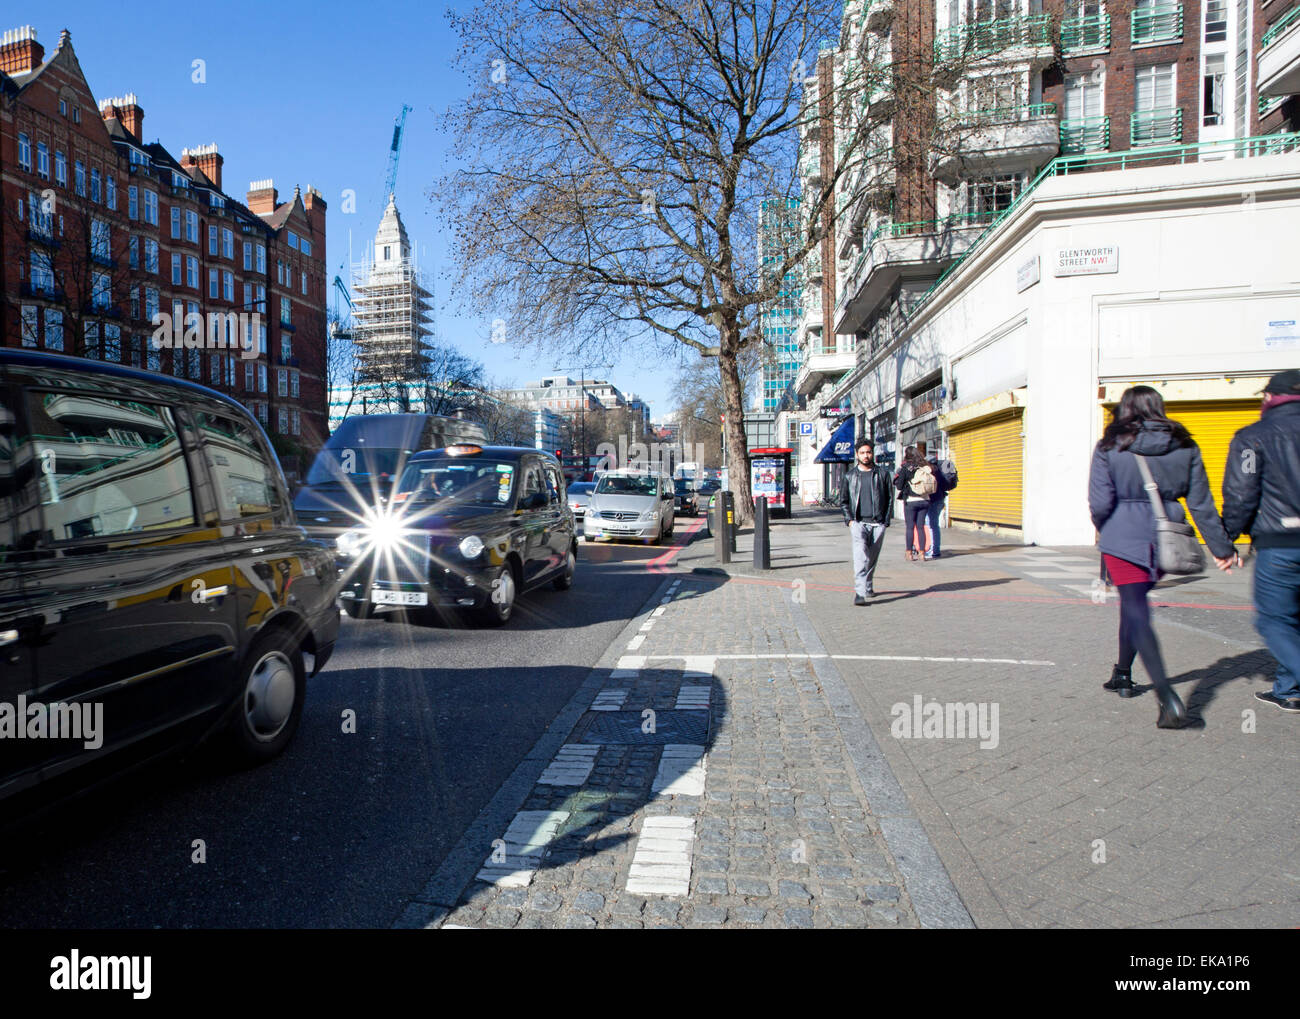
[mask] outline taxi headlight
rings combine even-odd
[[[473,559],[478,557],[484,551],[484,544],[478,536],[474,535],[469,535],[460,542],[458,547],[462,556],[467,559]]]
[[[364,540],[363,534],[357,530],[349,530],[341,533],[336,540],[337,549],[343,556],[351,557],[360,554]]]

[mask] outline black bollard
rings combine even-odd
[[[754,540],[753,547],[753,563],[756,569],[767,570],[771,568],[770,541],[770,520],[767,496],[759,496],[755,501]]]
[[[715,559],[720,563],[729,563],[731,559],[732,546],[728,519],[730,514],[728,501],[726,497],[730,493],[718,493],[718,497],[713,500],[710,509],[711,518],[710,525],[714,540],[714,549]]]

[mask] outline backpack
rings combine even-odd
[[[927,464],[918,467],[912,476],[909,485],[912,494],[918,496],[932,496],[936,491],[938,486],[932,468]]]
[[[958,471],[953,462],[949,459],[938,461],[938,472],[946,490],[954,489],[958,483]]]

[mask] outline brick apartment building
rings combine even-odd
[[[1210,143],[1189,158],[1203,160],[1233,158],[1231,140],[1294,131],[1300,124],[1300,3],[1289,0],[901,0],[847,0],[838,40],[823,43],[815,69],[805,82],[799,165],[805,197],[829,178],[859,117],[873,125],[860,157],[838,183],[838,219],[809,268],[799,340],[803,360],[784,413],[806,419],[821,406],[845,404],[854,385],[904,328],[911,309],[1056,156],[1079,156],[1078,170],[1110,168],[1107,153],[1131,152],[1149,166],[1156,148]],[[937,440],[943,379],[918,379],[894,406],[878,409],[858,429],[881,441]],[[861,94],[849,113],[840,97],[855,86]]]
[[[250,408],[268,430],[291,479],[328,434],[324,377],[327,290],[325,237],[326,203],[314,188],[282,202],[271,181],[254,182],[241,204],[223,190],[222,157],[214,144],[183,150],[178,160],[162,144],[143,140],[143,109],[134,94],[96,102],[65,30],[48,59],[32,28],[24,27],[0,35],[0,228],[1,272],[0,343],[120,363],[196,381],[234,397]],[[181,324],[197,313],[188,347],[157,346],[157,327],[170,317],[178,344],[185,341]],[[244,316],[209,325],[209,313]],[[210,332],[228,346],[203,345]],[[247,342],[257,355],[245,358],[240,342]]]

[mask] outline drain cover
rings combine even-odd
[[[707,745],[710,712],[697,710],[664,710],[655,713],[653,732],[644,732],[643,727],[647,721],[640,711],[628,712],[590,712],[578,742],[590,744],[658,745],[675,743]]]

